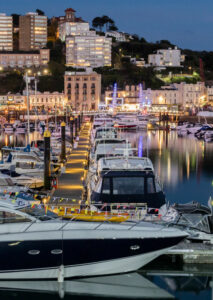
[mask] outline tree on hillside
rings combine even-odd
[[[36,9],[36,13],[38,13],[38,15],[44,16],[45,14],[42,10],[38,9]]]
[[[109,31],[118,31],[118,28],[114,25],[110,25],[109,27]]]
[[[13,18],[13,27],[19,27],[19,16],[21,15],[17,14],[11,14],[11,15]]]
[[[115,22],[109,17],[105,15],[101,17],[103,23],[106,27],[106,31],[110,30],[109,29],[109,26],[111,26],[115,24]]]
[[[101,17],[97,17],[93,19],[92,24],[94,28],[99,28],[101,32],[104,26],[107,26],[105,27],[106,31],[110,30],[110,28],[111,27],[115,29],[111,29],[112,30],[118,30],[116,26],[115,27],[115,22],[109,17],[105,15]]]
[[[100,31],[102,31],[104,24],[103,19],[101,17],[97,17],[95,18],[94,18],[92,22],[92,26],[95,28],[99,28]]]

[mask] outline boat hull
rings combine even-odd
[[[61,269],[64,278],[93,276],[114,274],[123,273],[134,271],[139,269],[163,253],[183,239],[183,236],[158,238],[120,238],[116,236],[112,238],[105,238],[103,233],[103,237],[88,239],[89,238],[79,239],[67,239],[65,232],[65,239],[52,240],[38,239],[35,241],[29,240],[25,241],[21,238],[12,241],[0,242],[0,279],[55,279],[59,277]],[[58,230],[57,235],[62,234]],[[89,229],[87,235],[90,235]],[[35,236],[32,232],[31,236]]]

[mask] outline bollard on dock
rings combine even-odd
[[[71,143],[73,146],[74,138],[74,131],[73,133],[74,127],[74,121],[72,117],[70,117],[70,137]]]
[[[51,135],[50,131],[45,131],[44,136],[44,186],[45,190],[50,190],[51,188],[51,176],[50,159],[50,147],[51,149],[50,142]]]
[[[78,135],[78,123],[77,125],[78,120],[76,116],[75,121],[75,139]]]
[[[61,124],[61,161],[64,161],[66,158],[66,142],[65,138],[66,124],[67,123],[63,122]]]

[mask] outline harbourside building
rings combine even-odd
[[[13,18],[12,16],[8,16],[5,14],[1,13],[0,16],[0,51],[13,51]]]
[[[26,108],[26,98],[25,96],[18,93],[19,94],[13,94],[9,93],[5,95],[0,95],[0,110],[3,110],[8,108],[9,107],[13,107],[15,109],[20,110]]]
[[[36,13],[30,13],[32,12],[28,13],[24,16],[20,16],[19,19],[19,50],[24,51],[30,51],[40,49],[46,46],[47,40],[47,18],[48,17],[39,15]]]
[[[196,84],[190,84],[184,83],[176,84],[172,84],[168,86],[162,86],[161,89],[156,90],[146,89],[142,90],[141,95],[139,85],[125,86],[125,90],[118,90],[116,96],[117,106],[123,109],[132,110],[136,110],[142,107],[146,107],[150,110],[154,112],[176,112],[180,109],[199,107],[203,106],[205,98],[206,93],[205,86],[203,82],[199,82]],[[112,103],[113,97],[113,90],[111,89],[105,92],[105,103],[107,107]]]
[[[89,68],[84,72],[66,72],[64,78],[64,90],[66,99],[72,110],[79,111],[84,111],[97,110],[98,108],[101,97],[101,75],[96,73]]]
[[[50,92],[46,92],[40,93],[42,92],[36,92],[36,95],[34,92],[29,95],[30,107],[30,109],[37,109],[41,108],[45,110],[46,111],[51,111],[59,109],[63,111],[65,110],[67,103],[64,93],[55,92],[51,93]]]
[[[27,52],[0,52],[0,67],[3,68],[9,68],[7,67],[14,68],[22,68],[35,66],[36,67],[46,66],[48,63],[50,59],[50,50],[48,49],[40,49],[39,51]]]
[[[159,67],[157,68],[174,67],[181,67],[181,63],[184,62],[185,58],[185,56],[181,54],[181,50],[179,50],[176,46],[173,50],[172,48],[167,49],[163,49],[157,50],[158,51],[154,54],[152,54],[148,55],[148,63],[150,66]]]

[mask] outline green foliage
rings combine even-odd
[[[118,27],[114,25],[110,25],[109,27],[109,31],[118,31]]]
[[[163,85],[161,80],[157,78],[153,68],[139,68],[136,66],[126,61],[126,62],[122,64],[122,68],[120,69],[113,69],[108,67],[100,68],[96,68],[95,71],[102,75],[102,88],[103,90],[108,87],[113,85],[116,81],[119,87],[120,88],[124,88],[125,85],[136,85],[140,83],[145,82],[146,88],[149,88],[156,89]]]
[[[95,28],[100,28],[98,29],[102,32],[104,25],[106,31],[110,30],[115,31],[119,29],[115,26],[115,22],[109,17],[105,15],[101,16],[103,17],[98,17],[94,18],[92,22],[92,26]]]
[[[44,11],[40,10],[41,9],[36,9],[36,13],[38,13],[38,15],[44,16],[45,15]]]
[[[64,64],[60,64],[60,63],[54,61],[50,61],[48,65],[49,66],[50,74],[51,72],[52,76],[57,77],[63,76],[66,69]]]
[[[6,94],[9,92],[13,93],[17,93],[22,92],[23,88],[24,90],[25,84],[23,78],[21,74],[17,74],[16,72],[10,72],[5,76],[1,76],[0,79],[0,93],[2,94]]]
[[[56,91],[61,92],[64,90],[64,76],[56,76],[58,77],[52,76],[40,76],[39,79],[38,86],[38,90],[41,92],[47,91],[52,92]]]
[[[13,18],[13,27],[19,27],[19,16],[21,15],[17,14],[11,14],[11,15]]]
[[[50,40],[47,44],[47,46],[50,50],[50,60],[56,62],[60,64],[65,64],[65,43],[64,43],[59,39],[54,43],[51,41]]]

